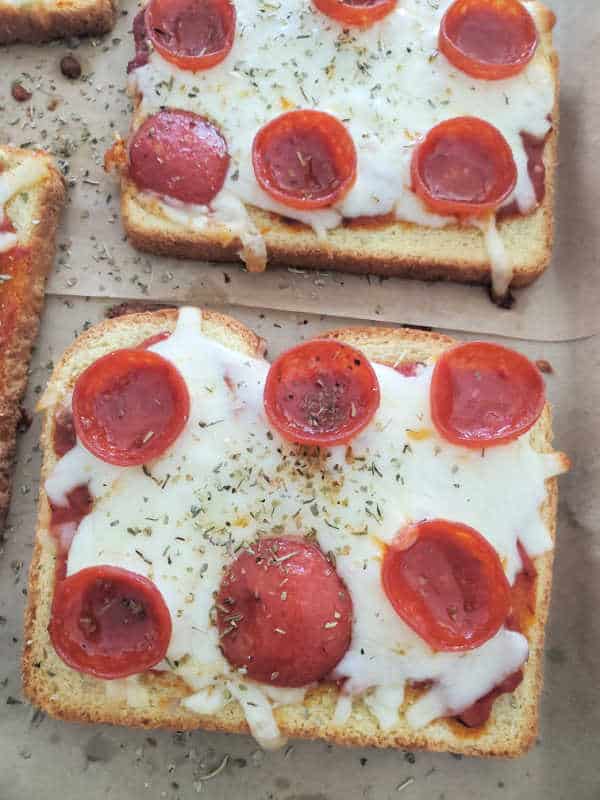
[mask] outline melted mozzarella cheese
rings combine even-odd
[[[319,233],[339,225],[343,217],[374,216],[392,213],[400,220],[434,228],[455,223],[455,219],[431,214],[410,188],[410,162],[415,142],[437,123],[456,116],[471,115],[483,118],[500,129],[513,151],[518,173],[516,189],[507,202],[515,200],[524,214],[537,205],[520,132],[543,138],[549,131],[555,96],[555,81],[542,43],[530,64],[518,76],[498,81],[479,81],[454,68],[436,48],[440,22],[451,1],[402,0],[391,14],[369,29],[348,31],[304,0],[278,0],[272,3],[238,0],[236,38],[228,58],[212,69],[196,73],[181,70],[154,52],[148,64],[132,72],[132,87],[142,95],[139,119],[164,107],[175,107],[206,115],[218,125],[226,138],[232,161],[224,188],[245,203],[312,225]],[[316,108],[329,112],[345,122],[354,140],[358,158],[357,181],[348,194],[332,208],[303,212],[275,202],[258,186],[251,164],[251,144],[259,127],[289,108]],[[210,221],[228,226],[230,222],[215,209]],[[497,249],[489,252],[493,265]]]
[[[44,178],[48,169],[47,164],[42,160],[38,158],[28,158],[13,168],[0,173],[0,206],[4,206],[13,196],[33,186]]]
[[[0,219],[6,214],[6,206],[16,195],[29,189],[37,184],[46,176],[48,168],[42,159],[27,158],[16,166],[10,169],[0,172]],[[18,235],[14,232],[0,232],[0,253],[6,252],[14,247],[18,241]]]
[[[272,705],[300,702],[303,690],[277,690],[248,680],[224,661],[211,611],[224,568],[241,544],[265,535],[308,534],[315,537],[323,551],[335,553],[337,568],[354,601],[352,642],[334,675],[346,679],[336,723],[351,711],[351,697],[365,694],[368,706],[385,728],[395,725],[406,680],[433,680],[433,688],[411,707],[406,718],[414,727],[465,709],[521,665],[527,656],[527,639],[504,628],[482,647],[463,653],[435,653],[396,614],[382,590],[380,578],[382,543],[391,541],[403,526],[419,519],[440,517],[463,522],[479,530],[497,550],[511,582],[520,568],[517,537],[533,557],[553,546],[540,514],[546,479],[560,470],[558,458],[534,451],[527,435],[510,444],[479,452],[451,445],[436,435],[428,409],[432,367],[423,368],[417,377],[407,378],[389,367],[374,364],[380,385],[381,405],[371,424],[347,448],[333,448],[324,458],[294,448],[269,429],[263,410],[262,396],[268,363],[232,351],[202,335],[200,312],[184,308],[172,336],[150,348],[172,361],[187,382],[191,400],[190,420],[172,448],[145,469],[115,467],[98,460],[79,443],[55,465],[44,487],[53,503],[64,504],[69,490],[87,482],[95,502],[92,512],[81,521],[68,555],[68,574],[96,564],[114,564],[150,577],[161,591],[172,615],[173,631],[164,667],[184,677],[194,694],[183,703],[200,714],[219,708],[232,696],[240,701],[253,731],[264,745],[279,743]]]
[[[16,233],[10,232],[0,232],[0,253],[6,252],[10,250],[17,244],[18,238]]]

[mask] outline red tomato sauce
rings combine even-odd
[[[538,138],[521,131],[522,142],[527,155],[527,163],[529,176],[534,188],[536,200],[538,205],[542,203],[544,199],[546,190],[546,183],[545,179],[546,173],[543,157],[545,144],[551,132],[544,138]],[[497,220],[500,221],[517,216],[524,216],[520,211],[516,201],[512,201],[510,204],[500,209],[497,214]]]
[[[511,590],[511,611],[506,622],[506,628],[526,634],[535,613],[537,580],[537,573],[534,563],[519,540],[518,548],[522,563],[522,568],[516,578]],[[521,684],[523,677],[523,670],[519,669],[504,680],[490,692],[461,713],[456,719],[469,728],[479,727],[485,724],[489,718],[494,701],[502,694],[513,692]]]
[[[50,503],[51,512],[50,531],[56,542],[57,550],[55,570],[56,581],[66,578],[67,559],[71,543],[81,521],[93,508],[93,499],[87,486],[82,484],[74,488],[67,496],[68,502],[66,506],[56,506]],[[55,417],[54,440],[54,450],[57,457],[62,457],[74,447],[76,441],[72,415],[69,409],[63,408],[58,410]]]

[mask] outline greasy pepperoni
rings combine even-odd
[[[190,402],[187,387],[180,373],[169,361],[152,351],[137,349],[123,349],[107,354],[96,361],[81,374],[75,386],[72,403],[74,422],[77,435],[85,447],[103,461],[122,466],[140,465],[163,454],[181,433],[188,419]]]
[[[138,345],[138,349],[147,349],[156,344],[169,338],[172,332],[166,331],[161,332],[151,336],[146,339]]]
[[[344,25],[350,26],[369,27],[389,14],[395,9],[398,0],[313,0],[314,5],[323,13]]]
[[[129,175],[139,188],[175,198],[183,202],[202,205],[209,203],[220,191],[224,183],[230,160],[226,141],[216,127],[206,119],[192,112],[166,109],[148,118],[134,134],[129,147]]]
[[[54,422],[54,452],[59,458],[63,456],[75,446],[76,442],[76,437],[72,413],[69,408],[63,407],[56,412]]]
[[[522,71],[534,55],[539,40],[534,20],[520,0],[455,0],[444,16],[440,27],[438,48],[454,66],[473,77],[486,80],[506,79]]]
[[[270,368],[264,388],[264,405],[268,419],[284,438],[297,443],[324,447],[347,443],[368,425],[378,408],[380,400],[379,384],[372,366],[363,354],[346,344],[330,339],[310,341],[296,346],[279,356]]]
[[[489,719],[494,701],[502,694],[507,693],[512,693],[519,686],[523,679],[523,672],[520,668],[505,679],[486,695],[478,700],[471,706],[463,711],[457,718],[466,726],[471,728],[480,727]]]
[[[517,171],[510,146],[501,133],[492,125],[476,117],[457,117],[445,121],[433,127],[414,150],[411,166],[411,172],[413,189],[431,210],[442,215],[474,216],[492,212],[503,203],[513,190],[517,180]]]
[[[325,678],[343,657],[350,643],[352,618],[352,603],[345,586],[330,563],[316,545],[299,538],[264,538],[239,556],[226,570],[217,597],[217,621],[223,653],[233,667],[244,668],[251,679],[279,686],[299,687]]]
[[[236,17],[234,5],[228,0],[151,0],[146,10],[146,24],[148,35],[152,43],[161,56],[184,70],[195,71],[211,68],[223,60],[231,49],[234,41]]]
[[[70,666],[81,672],[105,679],[120,678],[142,672],[156,665],[165,656],[171,636],[171,617],[160,591],[148,578],[125,569],[112,566],[97,566],[80,570],[56,585],[49,627],[50,638],[58,655]]]
[[[432,419],[440,435],[452,443],[473,448],[481,448],[504,444],[514,440],[528,431],[541,415],[545,402],[545,389],[542,376],[533,363],[517,352],[496,344],[481,342],[473,342],[459,345],[444,352],[435,365],[430,390],[430,402]]]
[[[147,36],[145,17],[145,9],[141,9],[136,15],[134,19],[132,28],[133,32],[135,47],[135,55],[133,59],[128,62],[127,69],[128,74],[135,69],[148,63],[150,52]]]
[[[510,587],[496,551],[482,535],[466,525],[441,519],[415,523],[403,530],[387,549],[382,566],[382,583],[388,599],[400,617],[436,651],[463,651],[479,647],[495,635],[506,619],[510,608]]]
[[[260,186],[274,199],[290,207],[301,209],[314,209],[329,206],[339,201],[350,190],[356,179],[356,151],[351,137],[344,125],[329,113],[313,110],[295,110],[276,117],[260,129],[255,137],[252,148],[252,158],[255,175]]]
[[[56,580],[62,580],[66,575],[66,567],[69,550],[74,536],[82,519],[91,512],[93,505],[93,500],[86,485],[81,485],[68,492],[66,505],[56,505],[50,504],[51,512],[50,531],[56,542],[56,553],[55,572]]]

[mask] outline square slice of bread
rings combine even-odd
[[[0,219],[6,214],[14,229],[17,241],[16,248],[0,254],[0,273],[3,273],[0,285],[0,527],[1,529],[9,504],[17,425],[20,417],[20,404],[26,387],[31,349],[37,335],[40,313],[43,305],[45,281],[54,259],[56,233],[59,217],[65,198],[64,182],[51,157],[44,153],[0,146],[0,186],[13,169],[23,165],[36,165],[35,180],[21,191],[9,197],[3,212],[0,206]]]
[[[190,691],[180,678],[168,672],[142,674],[134,687],[112,688],[111,683],[79,673],[64,664],[54,650],[47,631],[53,595],[56,553],[54,541],[49,533],[49,506],[43,483],[56,463],[53,447],[54,410],[70,392],[79,374],[94,360],[115,348],[136,346],[150,336],[175,327],[177,312],[171,309],[154,312],[131,314],[96,325],[80,337],[57,364],[41,402],[45,415],[42,438],[43,462],[39,511],[34,554],[31,569],[25,625],[25,644],[22,667],[25,693],[31,701],[55,717],[67,720],[152,728],[195,729],[240,733],[249,732],[241,707],[233,700],[215,715],[195,715],[179,703]],[[303,704],[284,705],[273,712],[284,737],[317,738],[344,745],[415,748],[485,756],[518,756],[533,743],[538,727],[538,703],[542,685],[543,642],[551,589],[553,551],[535,559],[537,574],[534,620],[527,632],[530,650],[523,681],[514,694],[501,696],[494,704],[490,720],[480,729],[469,729],[453,719],[441,719],[420,730],[411,729],[401,712],[398,725],[384,732],[363,702],[355,699],[350,719],[340,726],[333,719],[339,690],[328,683],[308,692]],[[393,364],[404,360],[430,362],[455,342],[447,336],[407,329],[349,328],[330,332],[330,336],[360,348],[370,359]],[[262,358],[265,344],[246,327],[222,314],[203,312],[202,333],[242,353]],[[530,433],[533,448],[543,452],[552,452],[551,412],[548,406]],[[556,523],[557,480],[548,480],[542,514],[554,540]],[[404,711],[415,695],[409,691]],[[566,469],[569,461],[561,455]]]
[[[111,30],[116,22],[117,12],[117,0],[18,0],[14,2],[0,1],[0,44],[7,44],[15,42],[38,43],[60,38],[90,35],[101,35]]]
[[[463,283],[492,284],[493,264],[483,231],[471,225],[449,225],[445,227],[431,227],[383,218],[349,220],[319,236],[310,226],[247,204],[246,209],[252,225],[265,242],[268,263],[314,269],[432,280],[448,280]],[[530,284],[543,273],[550,261],[554,234],[553,216],[559,123],[558,90],[558,57],[553,45],[552,34],[555,18],[554,13],[535,0],[527,5],[535,8],[540,29],[539,58],[555,87],[555,102],[552,114],[552,128],[546,140],[543,155],[546,191],[543,200],[530,214],[509,216],[497,224],[507,260],[514,270],[509,288],[521,288]],[[121,213],[128,239],[136,249],[166,256],[209,261],[232,261],[238,259],[244,248],[238,235],[229,227],[216,221],[201,229],[190,227],[187,223],[161,213],[160,205],[135,185],[127,176],[126,157],[124,149],[118,159],[123,167],[121,181]],[[262,270],[262,262],[246,251],[244,258],[250,271]],[[139,113],[141,98],[138,94],[136,101],[138,107],[132,129],[136,129],[143,119]],[[212,109],[205,110],[210,118]]]

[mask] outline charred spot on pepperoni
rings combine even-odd
[[[493,126],[483,120],[473,117],[457,117],[443,122],[432,128],[415,149],[411,164],[412,188],[432,211],[444,215],[475,216],[493,212],[506,200],[516,185],[517,171],[510,146],[501,133]]]
[[[382,566],[382,583],[388,599],[400,617],[436,651],[464,651],[479,647],[495,635],[507,618],[510,608],[510,587],[496,551],[482,535],[466,525],[441,519],[436,519],[414,524],[403,530],[387,549]]]
[[[82,444],[97,457],[109,463],[122,466],[141,465],[163,454],[179,435],[185,426],[189,415],[190,401],[187,387],[180,373],[169,361],[156,353],[138,348],[114,351],[97,360],[81,374],[75,386],[72,404],[75,429]]]
[[[227,569],[221,583],[216,602],[216,616],[222,651],[231,665],[244,671],[249,678],[276,686],[300,687],[326,678],[343,657],[350,644],[352,619],[352,602],[346,588],[331,563],[316,545],[298,537],[275,537],[263,539],[241,553]]]
[[[226,141],[218,129],[205,118],[188,111],[166,109],[148,118],[134,134],[129,146],[129,177],[140,189],[152,191],[188,203],[203,205],[210,203],[223,187],[230,160]]]
[[[151,0],[145,12],[145,19],[148,36],[156,49],[165,59],[186,70],[195,71],[209,69],[222,61],[228,54],[234,42],[236,17],[234,5],[228,0]]]
[[[439,49],[455,67],[475,78],[487,80],[505,79],[522,71],[534,56],[538,42],[537,28],[531,15],[520,0],[456,0],[445,13],[441,23],[439,35]]]
[[[255,136],[252,147],[252,159],[255,176],[262,189],[277,201],[294,208],[313,209],[331,206],[345,196],[355,182],[356,174],[356,151],[351,137],[343,124],[330,114],[314,110],[297,110],[282,114],[262,127]]]
[[[363,354],[348,345],[332,339],[306,342],[283,353],[270,367],[264,390],[264,406],[268,419],[283,437],[292,442],[323,447],[347,443],[369,424],[379,406],[380,398],[379,384],[372,366]]]
[[[432,419],[439,434],[452,443],[472,448],[479,448],[505,444],[526,433],[540,417],[545,404],[545,389],[542,376],[533,363],[517,352],[499,345],[482,342],[473,342],[456,346],[444,352],[435,365],[430,390],[430,403]]]
[[[397,0],[313,0],[314,6],[327,16],[345,25],[367,28],[374,24],[392,12],[397,4]]]
[[[97,566],[83,569],[56,584],[49,628],[50,637],[56,651],[63,661],[78,671],[105,679],[119,678],[142,672],[154,666],[164,658],[170,641],[172,627],[170,613],[158,588],[146,577],[122,568],[109,566]]]

